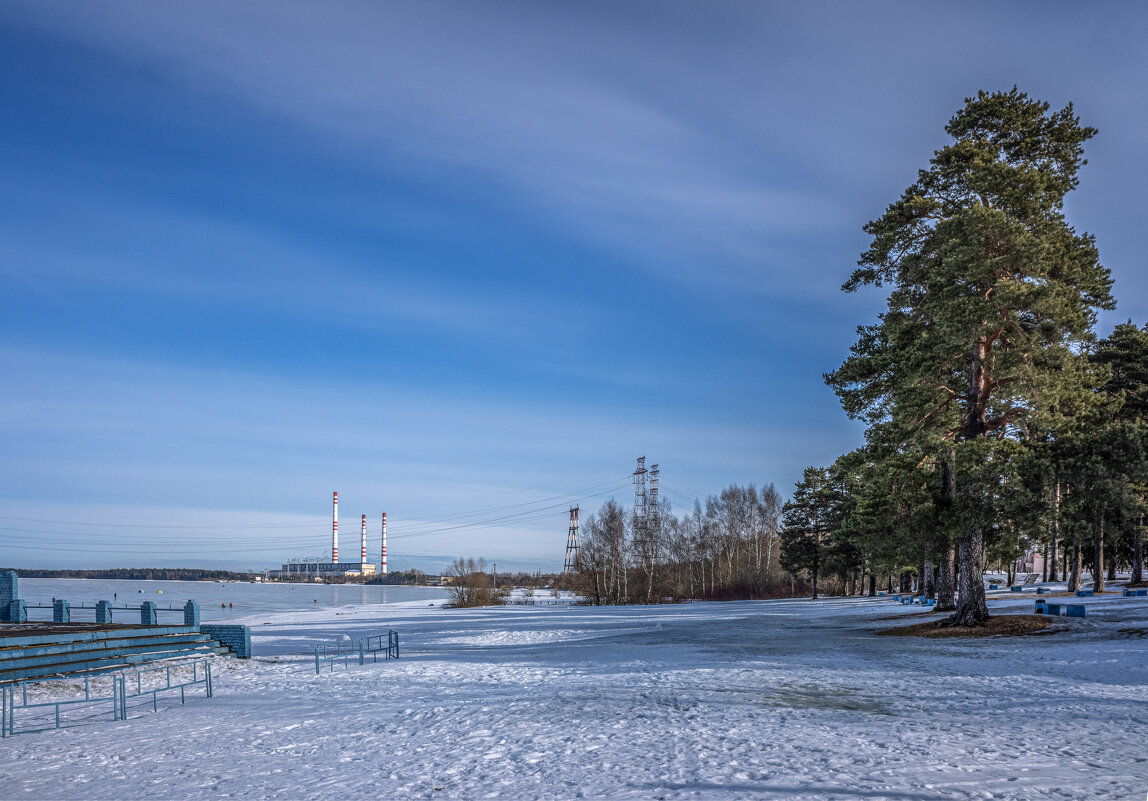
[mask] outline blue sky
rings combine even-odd
[[[388,511],[392,566],[436,570],[456,555],[483,555],[509,568],[561,568],[569,503],[593,510],[607,496],[630,502],[629,474],[638,455],[662,466],[664,492],[679,508],[730,483],[775,483],[786,494],[805,465],[826,463],[862,440],[820,378],[843,360],[857,324],[872,321],[882,297],[838,291],[867,242],[861,228],[899,194],[944,140],[943,124],[976,90],[1018,87],[1100,128],[1067,215],[1077,228],[1095,234],[1120,305],[1099,327],[1148,319],[1143,243],[1148,15],[1139,5],[847,3],[302,3],[7,3],[0,12],[0,564],[31,567],[188,565],[260,568],[329,549],[330,491],[340,490],[341,551],[358,550],[358,515],[367,513],[375,552],[379,512]]]

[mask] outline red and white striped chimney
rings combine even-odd
[[[382,514],[382,540],[381,563],[381,573],[386,575],[388,571],[387,566],[387,515],[384,511]]]
[[[366,563],[367,553],[367,532],[366,515],[362,514],[361,533],[361,555],[360,564],[362,565]]]
[[[338,494],[335,490],[333,502],[332,557],[332,562],[336,564],[339,562],[338,556]]]

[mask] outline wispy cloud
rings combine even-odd
[[[53,31],[171,73],[197,89],[223,93],[295,125],[348,154],[358,165],[392,170],[402,161],[459,169],[524,204],[572,238],[598,242],[648,270],[693,283],[723,281],[760,292],[787,276],[762,264],[761,249],[771,235],[797,230],[825,230],[848,222],[846,211],[831,195],[791,190],[789,181],[746,173],[744,161],[727,157],[730,149],[744,150],[746,131],[732,141],[720,120],[707,120],[686,109],[664,81],[681,81],[693,90],[712,90],[717,82],[701,62],[691,72],[670,61],[672,42],[604,35],[586,18],[544,15],[524,6],[508,6],[498,25],[475,6],[320,4],[295,2],[268,4],[197,4],[193,10],[122,3],[59,14],[47,7],[31,14]],[[647,83],[635,86],[618,77],[643,63],[666,67],[648,70]]]

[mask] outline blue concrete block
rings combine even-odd
[[[200,611],[198,603],[193,600],[188,600],[185,605],[184,610],[184,625],[196,627],[200,626]]]
[[[66,600],[60,599],[56,599],[53,604],[53,623],[70,623],[70,605]]]
[[[15,620],[10,617],[11,610],[16,608],[11,606],[12,602],[19,599],[18,588],[18,577],[15,571],[6,571],[0,574],[0,621],[7,622],[21,622],[21,620]]]
[[[201,624],[200,631],[208,635],[230,649],[237,657],[246,659],[251,657],[250,627],[230,624]]]
[[[1076,597],[1089,597],[1094,596],[1094,590],[1077,590],[1075,593]]]
[[[886,592],[884,591],[879,591],[877,594],[878,597],[884,597],[886,594]]]
[[[21,599],[15,599],[8,602],[6,606],[5,622],[27,622],[26,602]]]
[[[1053,591],[1049,588],[1045,587],[1039,587],[1036,591],[1038,595],[1051,593]]]
[[[1071,604],[1064,606],[1064,615],[1071,617],[1085,617],[1085,605],[1080,605]]]
[[[994,590],[999,589],[999,585],[994,583],[993,583],[989,585],[989,590]]]
[[[1125,588],[1123,591],[1123,597],[1148,597],[1148,588]]]
[[[111,602],[105,600],[97,601],[95,614],[97,624],[110,624],[113,622],[112,617],[112,607]]]
[[[1023,592],[1024,589],[1022,585],[1018,585],[1016,586],[1012,586],[1010,589],[1011,592]]]
[[[19,597],[18,588],[18,574],[14,571],[6,571],[0,574],[0,603],[6,603],[15,600]]]
[[[157,625],[157,617],[156,604],[151,601],[144,601],[141,605],[140,611],[141,613],[141,625]]]

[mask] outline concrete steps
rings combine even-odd
[[[141,627],[108,630],[66,631],[56,634],[31,634],[0,638],[0,682],[99,672],[157,661],[229,653],[229,649],[196,627],[174,626]]]

